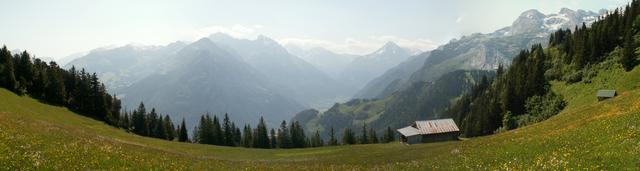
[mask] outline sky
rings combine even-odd
[[[135,0],[58,0],[54,1],[42,0],[0,0],[0,43],[11,49],[27,50],[38,57],[60,58],[76,53],[89,51],[95,48],[130,44],[151,45],[164,45],[177,41],[193,41],[216,32],[223,32],[239,38],[254,39],[259,35],[270,37],[284,45],[294,45],[306,49],[316,47],[323,47],[336,52],[362,55],[374,51],[388,41],[393,41],[401,46],[424,51],[433,49],[455,38],[477,32],[486,33],[508,26],[524,11],[531,9],[537,9],[546,14],[556,13],[563,7],[596,11],[603,9],[612,9],[627,4],[630,0],[450,0],[348,0],[257,0],[253,1],[237,0]]]

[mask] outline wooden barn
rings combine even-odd
[[[400,140],[405,143],[410,144],[423,143],[443,141],[453,140],[457,140],[459,135],[459,128],[452,119],[439,119],[437,120],[415,121],[412,125],[397,130],[400,134]]]
[[[617,95],[616,90],[598,90],[597,95],[598,101],[600,101],[610,98],[615,97]]]

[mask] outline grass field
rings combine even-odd
[[[282,150],[234,148],[172,142],[137,136],[71,112],[64,108],[46,105],[28,97],[20,97],[4,89],[0,89],[0,170],[33,169],[64,170],[75,170],[98,169],[115,170],[151,168],[173,170],[202,170],[206,169],[221,170],[283,170],[287,169],[304,170],[427,170],[439,169],[450,170],[472,169],[484,170],[507,169],[556,170],[574,168],[594,170],[640,170],[640,68],[624,73],[618,66],[597,75],[590,84],[580,83],[570,85],[560,82],[553,82],[553,90],[563,95],[569,103],[568,107],[559,114],[543,122],[503,133],[461,141],[413,145],[409,146],[397,143]],[[594,94],[600,87],[620,90],[619,96],[598,103]]]

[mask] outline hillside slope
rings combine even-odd
[[[567,84],[554,81],[552,88],[566,99],[569,104],[561,113],[545,121],[508,132],[462,141],[413,145],[409,146],[397,143],[282,150],[263,150],[212,146],[171,142],[137,136],[73,113],[64,108],[42,104],[30,98],[18,96],[4,89],[0,89],[0,170],[31,169],[110,169],[136,168],[181,169],[233,169],[243,168],[251,170],[268,169],[351,170],[355,169],[410,170],[450,169],[455,170],[475,168],[484,170],[507,169],[554,169],[583,168],[591,170],[640,170],[640,97],[640,66],[629,72],[625,72],[619,67],[613,67],[602,71],[588,83]],[[618,97],[600,102],[595,99],[594,91],[601,88],[615,88],[620,92]]]

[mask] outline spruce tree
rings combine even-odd
[[[319,130],[316,130],[315,134],[313,136],[310,140],[310,146],[313,147],[319,147],[324,146],[324,143],[321,136],[320,135]]]
[[[278,139],[277,143],[280,149],[281,148],[290,148],[292,147],[291,142],[291,138],[289,129],[287,128],[287,124],[285,120],[283,120],[281,124],[280,128],[278,131]]]
[[[375,144],[379,143],[379,140],[375,130],[372,128],[370,128],[369,133],[369,143]]]
[[[369,144],[369,140],[367,130],[366,123],[364,123],[362,129],[362,133],[360,137],[359,142],[361,144]]]
[[[387,143],[395,141],[395,134],[393,130],[392,130],[389,126],[385,132],[384,137],[384,143]]]
[[[169,115],[165,115],[164,119],[163,120],[166,132],[166,139],[171,141],[175,139],[176,135],[176,134],[175,130],[174,125]]]
[[[270,131],[270,148],[277,148],[278,144],[277,146],[277,138],[276,138],[277,136],[275,130],[272,128]]]
[[[334,146],[338,145],[338,141],[335,136],[334,128],[332,126],[329,133],[329,138],[328,145],[330,146]]]
[[[233,140],[233,133],[235,130],[231,127],[231,123],[230,121],[227,113],[225,113],[223,121],[223,125],[222,129],[223,135],[223,145],[229,146],[233,146],[234,145]]]
[[[636,63],[635,46],[633,42],[632,31],[628,30],[625,34],[624,39],[624,46],[622,56],[620,61],[623,67],[626,71],[630,71],[635,67]]]
[[[255,135],[253,143],[253,147],[258,148],[269,148],[269,139],[265,121],[264,121],[263,117],[261,117],[259,122],[255,130],[254,136]]]
[[[146,135],[147,133],[146,120],[145,116],[146,114],[146,110],[144,105],[143,102],[141,102],[138,108],[138,109],[133,112],[132,120],[133,124],[133,132],[139,135]]]
[[[2,46],[4,47],[0,50],[0,86],[6,88],[11,91],[15,91],[17,83],[15,75],[15,67],[14,62],[12,58],[11,52],[8,50],[6,46]]]
[[[186,142],[188,141],[188,137],[185,121],[184,117],[179,128],[178,135],[178,141],[182,142]]]
[[[245,126],[243,131],[242,142],[242,146],[245,147],[249,148],[252,147],[253,138],[252,135],[252,130],[250,125],[248,124],[246,125]]]
[[[212,139],[212,143],[218,145],[223,145],[224,143],[223,130],[222,130],[220,122],[217,116],[215,114],[211,123],[212,123],[212,133],[211,135]]]
[[[353,131],[349,128],[345,128],[344,131],[342,140],[342,144],[347,145],[355,144],[356,143],[356,139]]]

